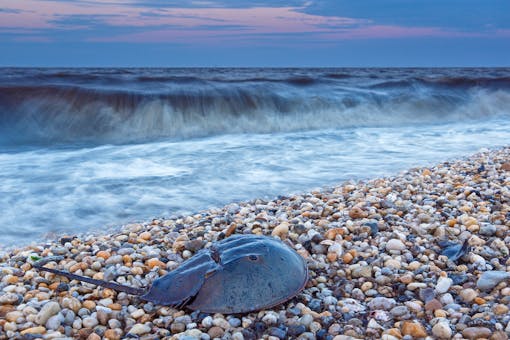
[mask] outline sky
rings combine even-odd
[[[469,66],[510,66],[510,0],[156,0],[0,0],[0,66],[81,67],[198,67],[300,67]]]

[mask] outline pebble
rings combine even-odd
[[[491,290],[497,285],[501,282],[510,279],[510,272],[500,271],[486,271],[481,275],[477,282],[477,286],[480,290],[485,291]]]
[[[46,329],[55,330],[57,330],[60,326],[64,320],[64,318],[62,314],[58,314],[50,317],[47,321],[45,325]]]
[[[210,328],[207,333],[212,339],[216,338],[220,338],[222,337],[224,333],[224,329],[218,326],[214,326]]]
[[[436,286],[435,287],[436,292],[440,294],[446,293],[448,291],[452,284],[452,280],[450,278],[446,277],[440,277],[437,282]]]
[[[82,323],[83,327],[88,328],[92,328],[98,325],[98,320],[94,317],[86,317],[82,319]]]
[[[19,303],[20,302],[20,298],[19,295],[12,293],[8,293],[0,296],[0,305],[14,305]]]
[[[401,240],[397,239],[392,239],[388,241],[386,245],[386,249],[390,251],[401,251],[405,249],[406,249],[406,247],[404,243]]]
[[[42,326],[38,326],[34,327],[31,327],[24,330],[19,333],[24,336],[30,334],[42,334],[46,333],[46,329]]]
[[[427,333],[423,325],[417,322],[405,321],[403,323],[402,330],[401,330],[403,335],[408,335],[414,338],[423,338],[427,336]]]
[[[368,303],[368,307],[372,310],[390,310],[394,307],[395,307],[396,303],[395,299],[383,297],[377,297],[373,299]]]
[[[446,321],[438,321],[432,328],[432,334],[436,337],[440,339],[450,339],[453,333],[451,328],[448,322]]]
[[[464,302],[469,303],[473,301],[478,295],[478,294],[474,289],[468,288],[467,289],[463,289],[459,292],[459,296],[461,297]]]
[[[145,324],[135,324],[129,331],[130,334],[137,335],[142,335],[150,332],[151,331],[151,327]]]
[[[60,305],[56,302],[50,301],[44,305],[37,315],[35,320],[37,324],[42,325],[46,324],[46,323],[50,317],[58,313],[61,309]]]
[[[492,332],[489,328],[483,327],[468,327],[463,330],[462,329],[462,334],[465,338],[470,339],[472,339],[489,338],[492,333]]]

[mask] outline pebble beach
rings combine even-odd
[[[193,215],[170,219],[155,219],[146,223],[128,225],[107,235],[62,235],[53,241],[0,252],[0,339],[204,339],[330,339],[507,339],[510,333],[510,147],[482,151],[469,157],[424,168],[413,168],[394,176],[358,182],[347,182],[338,186],[301,194],[232,204]],[[174,269],[199,250],[233,234],[260,234],[279,238],[296,250],[308,263],[309,281],[304,290],[294,298],[271,309],[239,315],[208,314],[146,303],[134,296],[40,271],[32,267],[34,259],[59,256],[45,265],[98,279],[113,281],[135,287],[147,287],[155,279]]]

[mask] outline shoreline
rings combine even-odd
[[[404,336],[446,338],[475,338],[479,336],[505,340],[510,334],[510,261],[508,247],[510,240],[510,147],[503,147],[425,168],[413,168],[394,176],[345,184],[316,191],[267,200],[257,199],[174,219],[127,225],[109,235],[82,234],[3,251],[0,257],[0,338],[20,338],[28,334],[42,334],[42,338],[79,337],[86,339],[121,339],[132,333],[144,339],[167,338],[214,338],[229,335],[234,339],[249,339],[270,336],[274,339],[292,337],[325,339],[372,338],[398,339]],[[61,255],[65,260],[51,265],[82,275],[111,280],[137,287],[146,287],[154,279],[173,269],[200,249],[231,233],[248,233],[272,235],[286,240],[307,260],[311,278],[304,291],[290,301],[269,310],[234,316],[207,315],[144,303],[132,296],[40,272],[31,267],[29,256]]]

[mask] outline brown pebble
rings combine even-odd
[[[185,331],[186,325],[180,322],[174,322],[173,324],[172,322],[170,329],[173,334],[175,334],[180,333]]]
[[[510,162],[505,162],[507,163],[502,164],[501,169],[502,170],[506,171],[510,171]]]
[[[353,219],[357,219],[364,218],[368,216],[368,213],[362,210],[361,208],[357,207],[353,207],[349,212],[349,217]]]
[[[79,338],[86,339],[93,333],[93,329],[91,328],[83,328],[79,330],[78,333]]]
[[[337,235],[342,235],[344,234],[344,230],[341,228],[334,228],[327,230],[324,236],[326,236],[324,237],[331,240],[335,240]]]
[[[491,335],[490,340],[506,340],[508,339],[508,335],[503,331],[496,331]]]
[[[352,254],[348,253],[345,253],[342,257],[343,262],[346,264],[348,264],[352,262],[353,258],[354,258]]]
[[[97,334],[93,332],[93,333],[90,334],[87,338],[87,340],[101,340],[101,337]]]
[[[429,176],[433,173],[428,169],[424,169],[422,173],[422,176]]]
[[[432,311],[440,309],[443,307],[441,302],[440,301],[436,299],[433,299],[429,301],[425,304],[425,310],[430,311]]]
[[[118,329],[109,329],[105,331],[104,336],[106,339],[113,340],[120,340],[122,335],[122,332]]]
[[[111,303],[113,304],[108,305],[108,309],[109,308],[113,310],[121,310],[122,308],[122,306],[118,303]]]
[[[0,318],[4,318],[6,315],[8,313],[15,310],[16,308],[14,306],[10,305],[4,305],[0,306]]]
[[[400,282],[405,283],[403,284],[408,284],[412,282],[413,282],[413,278],[412,274],[407,273],[399,277]]]
[[[427,336],[426,330],[425,330],[424,326],[417,322],[405,321],[404,321],[402,325],[402,334],[405,335],[409,335],[413,337],[414,338],[423,338]]]
[[[216,338],[220,338],[223,336],[224,332],[224,331],[221,327],[217,326],[214,326],[210,328],[207,333],[212,339]]]
[[[225,232],[225,237],[228,237],[232,235],[235,231],[237,227],[237,224],[236,223],[232,223],[225,231],[224,234]]]
[[[489,337],[492,333],[492,332],[489,328],[483,327],[467,327],[462,331],[462,335],[466,338],[468,339],[472,339],[489,338]]]

